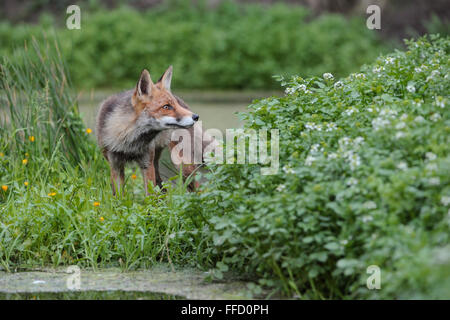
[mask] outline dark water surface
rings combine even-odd
[[[64,292],[39,292],[17,293],[0,293],[0,300],[172,300],[185,299],[184,297],[161,293],[133,291],[122,291],[118,290],[116,291],[96,291]]]

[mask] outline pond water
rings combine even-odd
[[[0,293],[0,300],[171,300],[186,299],[183,297],[161,293],[132,291],[124,291],[118,290],[116,291],[92,291],[70,292],[36,292],[14,293]]]
[[[232,278],[219,282],[212,282],[207,280],[209,273],[187,268],[173,270],[166,265],[160,264],[146,270],[124,271],[115,268],[94,270],[82,269],[78,272],[79,286],[73,290],[73,273],[68,273],[69,269],[61,267],[56,269],[46,268],[35,271],[8,272],[0,271],[0,299],[44,299],[48,300],[57,299],[156,299],[239,299],[248,298],[246,282]]]

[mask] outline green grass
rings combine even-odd
[[[109,183],[109,169],[91,134],[86,131],[78,114],[77,106],[69,93],[70,84],[66,76],[64,64],[53,44],[40,45],[33,41],[33,46],[21,56],[22,64],[18,67],[12,64],[5,58],[1,64],[1,79],[0,96],[7,108],[0,109],[2,120],[0,131],[0,248],[0,265],[8,271],[35,266],[75,264],[94,268],[110,266],[117,266],[126,270],[141,267],[148,267],[159,261],[182,263],[189,260],[183,253],[186,248],[185,242],[173,239],[175,234],[193,227],[192,223],[179,217],[177,197],[181,197],[186,191],[185,184],[179,179],[175,184],[167,183],[165,194],[156,189],[152,196],[145,198],[141,176],[134,180],[130,178],[133,168],[128,168],[125,194],[118,198],[113,197]]]

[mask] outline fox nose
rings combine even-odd
[[[195,114],[194,115],[193,113],[192,118],[194,121],[198,121],[199,117],[199,115]]]

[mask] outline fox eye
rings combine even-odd
[[[166,110],[171,110],[174,108],[170,105],[164,105],[162,108]]]

